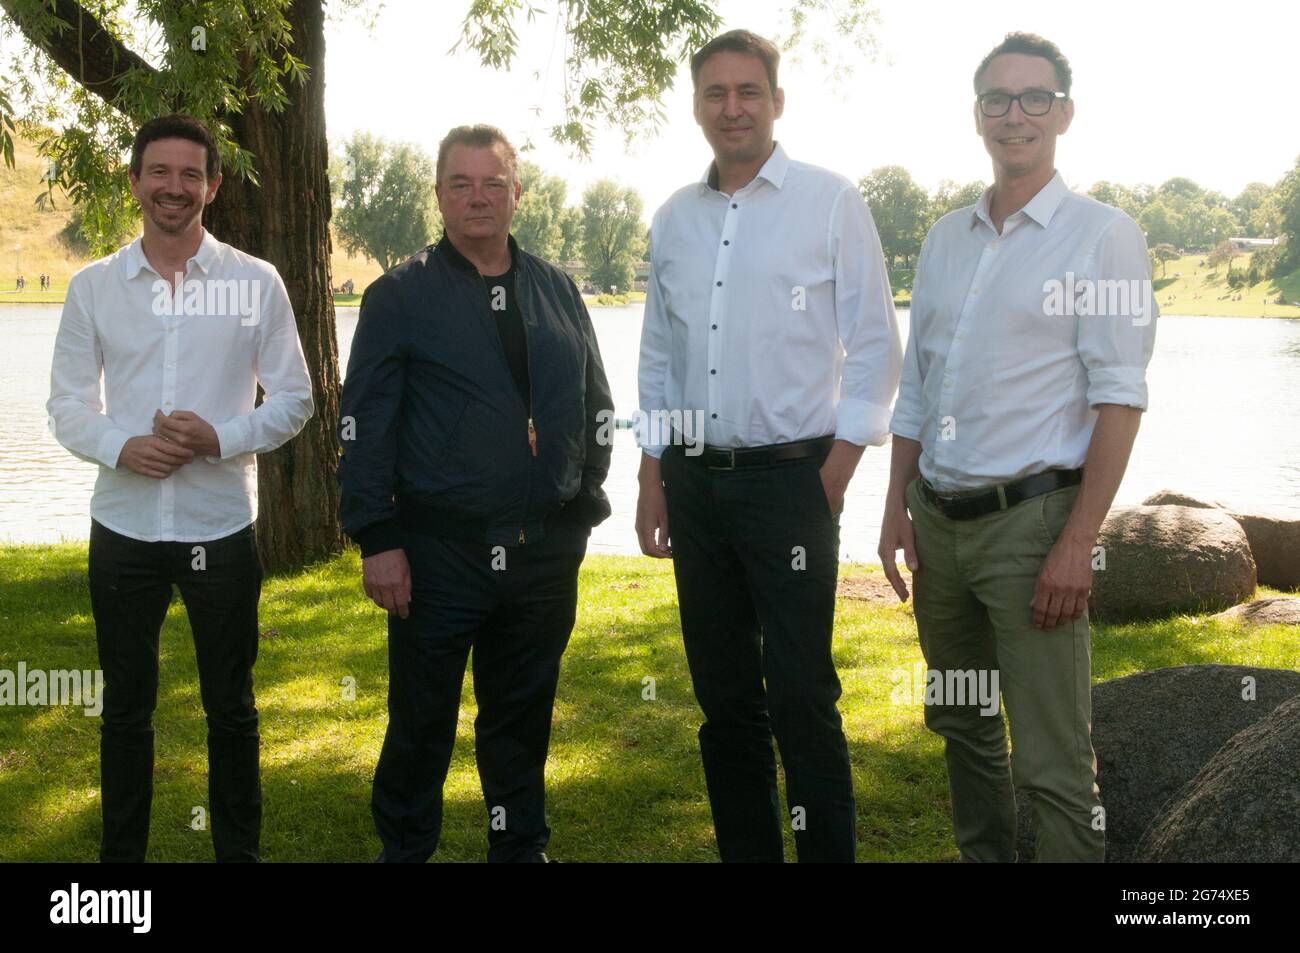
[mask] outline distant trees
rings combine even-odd
[[[1150,248],[1150,254],[1154,261],[1159,263],[1161,271],[1161,277],[1165,277],[1167,263],[1180,257],[1180,253],[1176,247],[1169,243],[1160,243]]]
[[[1233,242],[1225,240],[1217,244],[1206,257],[1206,262],[1211,270],[1216,270],[1221,264],[1228,263],[1230,272],[1232,259],[1237,255],[1239,250]]]
[[[960,185],[950,180],[943,180],[939,184],[930,202],[927,231],[938,219],[951,212],[964,207],[975,205],[981,197],[986,187],[984,183],[978,181]]]
[[[622,187],[610,180],[601,180],[592,184],[584,193],[582,205],[583,226],[582,257],[592,283],[605,292],[625,292],[632,289],[634,276],[633,265],[645,252],[645,228],[641,221],[642,201],[634,188]]]
[[[431,157],[416,145],[393,143],[365,132],[358,132],[344,142],[341,155],[336,157],[330,176],[335,208],[335,227],[341,244],[351,254],[363,254],[375,261],[386,271],[428,244],[441,227],[434,196],[435,164]]]
[[[512,233],[522,249],[549,261],[561,260],[564,244],[563,219],[565,215],[566,184],[561,178],[545,174],[534,162],[520,162],[519,171],[523,192],[513,220]]]
[[[1286,239],[1286,243],[1280,252],[1273,276],[1278,277],[1300,267],[1300,157],[1297,157],[1296,163],[1292,170],[1284,177],[1275,190],[1280,213],[1280,228]]]
[[[858,182],[859,189],[872,214],[887,264],[892,269],[900,257],[905,261],[918,253],[930,220],[930,203],[926,192],[916,184],[906,169],[900,166],[892,165],[877,168]]]

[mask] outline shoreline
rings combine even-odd
[[[1233,314],[1183,310],[1176,307],[1161,311],[1160,318],[1183,317],[1213,317],[1249,320],[1300,320],[1300,306],[1273,306],[1278,310],[1288,313],[1262,314]],[[38,294],[27,296],[12,292],[0,292],[0,305],[10,304],[21,305],[62,305],[65,298]],[[626,304],[602,304],[584,297],[584,301],[589,309],[620,308],[643,302],[630,302]],[[351,300],[335,300],[335,308],[358,308],[361,295],[353,295]],[[894,299],[895,309],[910,308],[910,299]]]

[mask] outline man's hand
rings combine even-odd
[[[845,492],[865,448],[843,440],[836,440],[819,471],[828,506],[832,515],[838,517],[843,509]]]
[[[366,594],[380,607],[391,613],[395,613],[405,620],[408,616],[411,597],[411,582],[410,567],[403,549],[394,549],[363,558],[363,587]]]
[[[1092,580],[1092,545],[1085,540],[1063,534],[1051,549],[1039,575],[1031,603],[1035,627],[1045,630],[1052,630],[1059,621],[1079,619],[1086,609]]]
[[[210,423],[191,411],[177,410],[166,416],[158,409],[153,420],[154,434],[203,456],[220,456],[220,445],[218,435]]]
[[[671,558],[672,552],[670,545],[666,497],[662,482],[661,460],[643,453],[638,477],[639,487],[635,525],[638,541],[643,554],[656,558]]]
[[[896,563],[898,549],[902,549],[906,565],[914,574],[919,567],[915,546],[913,525],[903,499],[888,499],[882,521],[881,536],[878,551],[886,576],[901,601],[906,602],[909,592]]]
[[[117,467],[125,467],[133,472],[156,479],[165,479],[182,466],[192,460],[194,455],[192,451],[165,440],[158,436],[138,436],[129,438],[123,446],[117,462]]]

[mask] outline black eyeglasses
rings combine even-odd
[[[1028,90],[1016,95],[1000,92],[981,93],[977,98],[982,114],[990,118],[1002,117],[1009,112],[1012,102],[1019,102],[1022,112],[1028,116],[1042,116],[1049,112],[1054,101],[1067,99],[1066,94],[1062,92],[1046,90]]]

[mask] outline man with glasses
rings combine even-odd
[[[1055,143],[1073,119],[1069,64],[1054,43],[1018,32],[989,52],[975,73],[975,124],[993,161],[994,183],[975,206],[949,213],[930,230],[918,261],[901,389],[891,424],[894,440],[879,555],[901,600],[909,593],[894,561],[900,548],[914,577],[915,615],[929,675],[955,685],[954,673],[976,673],[1001,689],[1015,747],[1010,760],[1001,712],[972,698],[944,697],[925,707],[926,726],[944,737],[956,841],[963,861],[1013,861],[1016,833],[1015,787],[1031,799],[1039,861],[1102,861],[1105,825],[1090,738],[1090,642],[1086,611],[1097,535],[1123,475],[1147,399],[1145,369],[1152,352],[1155,326],[1145,236],[1126,214],[1068,190],[1054,165]]]

